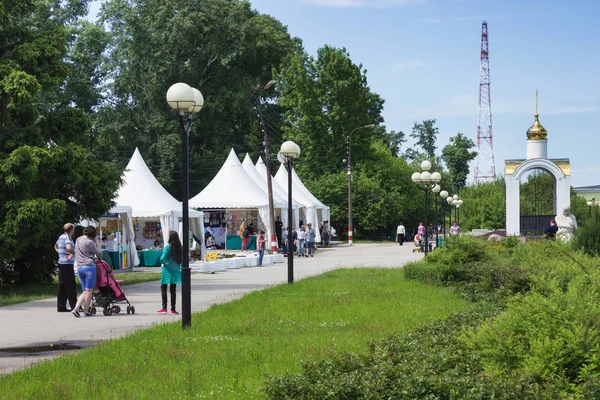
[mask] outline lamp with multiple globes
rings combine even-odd
[[[430,161],[426,160],[420,164],[422,172],[414,172],[411,177],[412,181],[422,190],[424,191],[424,206],[425,224],[424,251],[426,257],[429,250],[428,231],[427,233],[428,223],[428,194],[441,180],[441,175],[437,172],[429,172],[432,166]]]

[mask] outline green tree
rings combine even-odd
[[[277,103],[286,110],[284,131],[285,137],[295,141],[301,145],[304,161],[298,165],[298,170],[304,179],[315,179],[328,173],[336,173],[347,167],[344,163],[348,153],[348,140],[351,133],[357,127],[384,122],[381,116],[383,101],[379,95],[372,93],[367,83],[366,72],[361,65],[355,65],[346,50],[327,46],[318,49],[316,58],[310,57],[303,51],[296,52],[277,76],[280,95]],[[354,132],[351,139],[353,160],[360,160],[366,156],[373,138],[384,134],[373,129],[362,129]]]
[[[435,152],[437,148],[436,143],[437,137],[439,133],[439,128],[435,127],[436,119],[429,119],[419,123],[415,122],[412,129],[411,137],[416,140],[415,146],[419,147],[421,151],[415,148],[407,149],[405,156],[410,159],[417,159],[422,158],[431,159],[435,158]]]
[[[505,182],[503,176],[492,182],[483,182],[476,185],[466,186],[461,192],[460,197],[464,202],[464,206],[460,210],[460,223],[462,231],[469,231],[473,229],[504,229],[506,225]]]
[[[477,152],[473,151],[470,151],[475,145],[473,141],[461,133],[459,133],[455,136],[450,138],[450,143],[443,148],[442,153],[442,159],[446,165],[449,171],[451,185],[454,190],[458,192],[465,187],[467,178],[470,170],[469,166],[469,162],[473,160],[477,156]]]
[[[190,133],[190,193],[195,194],[211,180],[232,147],[239,153],[248,152],[254,155],[260,150],[262,139],[254,106],[253,88],[263,85],[273,78],[273,72],[300,44],[297,39],[292,39],[283,25],[272,17],[259,14],[248,1],[207,0],[194,2],[183,0],[109,0],[102,6],[101,21],[109,26],[112,37],[106,65],[108,76],[106,91],[109,95],[99,113],[95,126],[98,133],[98,145],[101,152],[123,167],[137,146],[161,183],[176,197],[180,198],[181,176],[181,153],[177,122],[165,101],[165,94],[172,83],[183,81],[199,89],[205,97],[205,107],[198,115]],[[274,96],[278,92],[271,90],[263,92],[263,96]]]
[[[74,37],[72,27],[86,11],[86,1],[31,0],[5,3],[0,9],[0,103],[0,264],[0,284],[19,283],[49,280],[54,270],[55,253],[52,245],[65,222],[97,217],[106,211],[111,205],[121,172],[98,160],[84,148],[89,145],[90,118],[88,114],[68,100],[65,93],[69,74],[68,49]]]

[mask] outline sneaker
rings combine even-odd
[[[172,309],[170,313],[173,315],[179,315],[179,311],[178,313],[175,309]],[[165,312],[166,314],[166,309]]]
[[[84,314],[80,316],[84,317],[88,318],[86,317],[92,317],[95,315],[91,313],[82,313]]]
[[[164,308],[163,308],[159,310],[158,309],[157,313],[162,314],[167,314],[167,310]]]
[[[76,310],[74,310],[70,312],[72,313],[74,317],[79,318],[81,317],[80,313]]]

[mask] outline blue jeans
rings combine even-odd
[[[314,252],[313,248],[314,250],[314,242],[307,242],[308,254],[308,255],[312,255],[313,251]]]
[[[302,239],[298,239],[298,253],[300,256],[304,255],[305,242],[306,241]]]
[[[93,289],[95,285],[96,281],[96,267],[93,263],[92,265],[86,265],[79,267],[77,272],[80,280],[83,291],[87,289]]]
[[[263,260],[265,249],[263,248],[259,250],[259,255],[258,266],[262,266],[262,262]]]

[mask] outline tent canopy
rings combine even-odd
[[[198,194],[189,200],[190,207],[199,208],[222,208],[249,209],[263,207],[268,207],[268,198],[266,192],[258,186],[248,174],[240,162],[234,150],[232,148],[228,157],[219,171],[210,183]]]
[[[182,204],[169,193],[164,188],[154,176],[145,163],[137,147],[124,172],[124,183],[118,190],[115,202],[118,206],[126,206],[131,207],[133,218],[155,218],[169,214],[172,214],[178,217],[182,217]],[[198,218],[201,214],[194,210],[189,210],[189,216]]]
[[[285,200],[286,204],[288,200],[287,191],[287,184],[283,187],[272,177],[272,189],[274,194],[276,194]],[[256,164],[255,163],[255,168],[261,177],[266,183],[267,175],[267,168],[260,156]],[[302,207],[302,204],[295,199],[295,193],[292,193],[292,209],[298,209]]]
[[[303,207],[314,207],[317,209],[323,209],[327,207],[312,195],[299,179],[295,173],[295,172],[292,168],[292,193],[293,199],[299,202]],[[282,163],[274,178],[276,182],[287,191],[288,179],[288,171]]]
[[[253,181],[264,191],[266,196],[268,196],[268,185],[266,180],[259,174],[252,161],[248,153],[246,155],[242,164],[243,167]],[[272,183],[273,202],[275,208],[287,208],[287,202],[284,197],[283,197],[276,192],[273,187],[273,181]]]

